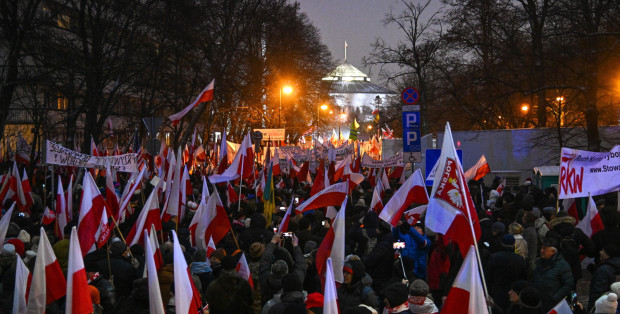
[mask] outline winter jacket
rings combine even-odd
[[[523,237],[527,244],[528,248],[527,247],[528,254],[526,258],[529,268],[533,269],[535,265],[535,261],[538,253],[538,235],[535,227],[533,225],[529,226],[526,226],[523,232]]]
[[[549,310],[565,297],[568,296],[573,288],[574,282],[573,277],[568,264],[560,254],[557,253],[548,259],[539,258],[536,262],[536,267],[533,274],[532,284],[541,294],[542,303],[541,308],[546,314]]]
[[[209,285],[214,279],[213,273],[208,263],[206,262],[192,262],[189,267],[191,273],[199,278],[201,285],[202,289],[200,291],[203,295]]]
[[[528,257],[529,249],[527,241],[524,238],[521,234],[516,234],[514,235],[515,241],[515,253],[525,258],[526,260]]]
[[[97,288],[100,294],[100,303],[104,310],[104,313],[113,313],[114,308],[116,305],[116,292],[114,287],[110,281],[103,278],[103,276],[99,275],[92,279],[92,280],[89,284]]]
[[[508,293],[511,284],[515,281],[521,279],[526,279],[527,275],[527,265],[525,259],[520,255],[514,253],[512,247],[510,247],[491,255],[487,263],[485,271],[486,279],[490,296],[492,297],[496,304],[502,308],[506,308],[509,302]]]
[[[558,250],[562,255],[569,265],[574,279],[576,281],[582,277],[581,264],[580,255],[594,256],[595,244],[581,229],[574,227],[575,219],[569,215],[552,219],[550,223],[553,229],[548,232],[548,236],[553,237],[558,240],[559,244]]]
[[[391,233],[386,233],[380,236],[374,248],[367,256],[362,259],[367,272],[373,279],[373,289],[381,292],[386,283],[392,276],[392,272],[394,260],[393,237]]]
[[[349,284],[344,284],[337,288],[337,291],[339,307],[341,313],[345,313],[352,308],[356,308],[360,304],[365,304],[374,308],[378,310],[378,299],[374,291],[370,285],[365,285],[361,280],[357,282]]]
[[[161,294],[164,307],[166,307],[169,303],[169,301],[172,296],[171,290],[171,286],[174,280],[174,268],[172,264],[168,264],[161,267],[158,273],[158,278],[160,289]]]
[[[305,305],[305,299],[306,295],[300,291],[293,291],[291,292],[283,293],[279,295],[277,302],[273,302],[275,303],[267,309],[267,304],[263,310],[263,314],[286,314],[285,309],[290,304],[296,303]]]
[[[616,281],[616,273],[620,272],[620,257],[611,257],[604,261],[597,267],[592,276],[590,283],[590,287],[588,307],[591,309],[594,305],[597,299],[606,292],[610,290],[610,285]]]
[[[273,236],[273,231],[266,229],[267,223],[266,218],[261,214],[257,213],[251,216],[250,225],[249,229],[244,230],[239,236],[239,244],[241,249],[247,252],[251,244],[255,242],[266,244],[271,240]]]
[[[282,248],[277,248],[273,242],[269,242],[266,247],[260,262],[259,271],[259,277],[262,301],[263,304],[272,298],[274,294],[281,289],[281,279],[283,278],[275,277],[271,272],[271,265],[277,261],[275,251],[278,250],[284,254],[288,254],[288,251]],[[296,245],[293,249],[293,253],[292,260],[294,264],[293,267],[289,267],[288,273],[294,272],[301,278],[305,278],[306,261],[301,249]]]
[[[253,299],[252,290],[248,282],[239,276],[237,272],[233,270],[223,270],[219,278],[212,282],[207,289],[206,295],[206,299],[209,305],[210,313],[215,314],[246,314],[253,314],[252,305]]]
[[[426,279],[427,259],[431,241],[425,236],[420,234],[415,228],[411,227],[406,234],[402,234],[399,228],[393,228],[392,233],[395,240],[405,242],[405,248],[401,251],[402,255],[412,258],[414,261],[414,272],[417,277],[422,279]]]
[[[101,260],[97,263],[97,267],[101,270],[100,272],[103,277],[108,280],[110,279],[110,268],[113,276],[113,284],[115,288],[117,296],[119,299],[130,295],[132,290],[132,284],[134,280],[141,277],[131,263],[128,262],[120,256],[110,257],[108,268],[108,260]]]

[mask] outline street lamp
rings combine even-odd
[[[339,113],[339,132],[338,136],[339,142],[341,139],[341,126],[342,122],[344,122],[347,116],[345,112],[344,111],[341,111],[340,115]]]
[[[279,128],[281,128],[281,111],[282,99],[282,95],[283,91],[285,94],[291,94],[293,90],[294,89],[290,86],[287,85],[283,86],[282,86],[279,91],[279,109],[278,120]]]
[[[325,110],[329,107],[325,104],[321,104],[323,105],[317,106],[317,120],[316,131],[315,146],[316,148],[316,143],[318,143],[319,131],[320,112],[320,110]]]

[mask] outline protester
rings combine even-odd
[[[574,285],[574,282],[570,268],[568,264],[558,252],[558,241],[551,237],[544,238],[540,252],[540,257],[536,262],[536,267],[533,274],[532,285],[541,293],[541,309],[545,312],[547,312],[556,305],[559,301],[568,296]]]

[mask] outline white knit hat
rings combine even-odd
[[[610,293],[602,296],[596,301],[595,306],[595,313],[599,314],[614,314],[616,311],[618,304],[617,299],[617,295],[614,293]]]
[[[25,230],[22,229],[18,235],[18,239],[22,241],[24,243],[30,243],[31,239],[31,237],[29,233]]]

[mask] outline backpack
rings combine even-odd
[[[578,259],[579,255],[579,249],[580,245],[575,240],[572,232],[570,235],[564,236],[560,239],[559,252],[564,256],[567,261],[569,260]]]
[[[366,229],[362,229],[362,235],[366,238],[367,242],[366,248],[364,252],[364,256],[368,255],[374,248],[375,247],[378,240],[378,239],[376,236],[371,238],[368,236]]]

